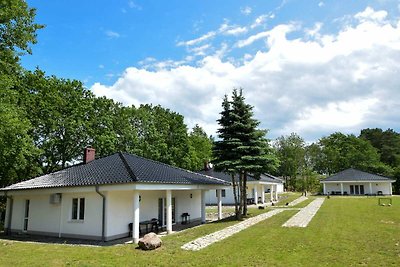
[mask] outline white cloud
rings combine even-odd
[[[190,128],[196,123],[203,126],[209,134],[215,134],[223,95],[230,92],[233,87],[243,87],[247,101],[255,107],[255,115],[262,122],[261,127],[271,129],[270,136],[274,137],[296,131],[308,140],[312,140],[335,131],[354,132],[366,127],[396,128],[400,119],[400,91],[398,87],[400,80],[400,21],[388,23],[384,12],[367,9],[352,17],[358,22],[346,25],[337,33],[325,34],[320,33],[318,24],[310,32],[296,24],[281,24],[267,31],[258,33],[238,43],[236,47],[244,47],[261,39],[265,40],[266,47],[251,54],[247,49],[240,64],[224,61],[219,55],[205,56],[196,66],[190,66],[184,61],[151,62],[165,65],[152,71],[142,68],[128,67],[123,75],[111,86],[95,83],[91,89],[96,95],[105,95],[127,104],[153,103],[162,105],[183,114]],[[287,34],[295,31],[297,38],[289,38]]]
[[[225,32],[225,34],[230,35],[237,35],[242,34],[247,32],[247,28],[245,27],[237,27],[230,29]]]
[[[236,45],[237,47],[241,48],[252,44],[256,41],[263,39],[268,40],[269,45],[271,45],[271,43],[276,41],[280,39],[285,39],[287,33],[288,33],[295,30],[297,26],[294,24],[283,24],[277,26],[271,30],[269,31],[260,32],[251,36],[246,39],[242,40],[239,40]],[[266,38],[269,37],[268,39]]]
[[[198,47],[195,47],[190,49],[191,52],[195,54],[193,55],[200,56],[204,56],[206,55],[205,51],[211,47],[211,45],[210,44],[206,44]]]
[[[387,16],[387,12],[383,10],[379,11],[376,11],[371,8],[372,7],[367,7],[364,11],[360,12],[355,15],[355,18],[363,22],[369,21],[382,22],[384,21]]]
[[[375,98],[366,98],[362,99],[354,98],[347,101],[330,102],[322,106],[317,105],[309,107],[305,107],[303,111],[299,114],[298,118],[291,123],[287,129],[295,132],[298,131],[312,131],[323,126],[328,131],[333,128],[339,130],[337,131],[351,132],[355,130],[354,128],[361,125],[371,114],[371,110],[379,104],[379,99]]]
[[[129,1],[128,4],[129,8],[138,10],[142,10],[142,7],[134,2],[135,1]]]
[[[325,5],[324,2],[320,1],[318,4],[319,7],[323,7]]]
[[[321,29],[323,25],[322,23],[318,22],[317,22],[312,29],[306,29],[305,31],[307,35],[311,37],[318,36]]]
[[[241,8],[240,10],[242,14],[246,15],[250,15],[252,12],[252,8],[248,6]]]
[[[114,31],[109,30],[104,33],[110,38],[119,38],[120,36],[120,34],[119,33]]]
[[[266,14],[258,16],[251,25],[250,28],[254,29],[255,28],[263,24],[268,18],[269,17],[274,14],[270,13],[272,14]]]
[[[218,33],[221,33],[225,35],[239,35],[247,32],[248,31],[247,27],[243,27],[235,25],[229,25],[229,21],[225,20],[225,22],[219,26]]]
[[[213,38],[216,34],[216,32],[215,31],[211,31],[207,33],[198,38],[187,41],[182,41],[177,44],[179,46],[191,46],[196,45],[209,39]]]

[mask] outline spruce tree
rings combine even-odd
[[[264,172],[269,171],[277,165],[277,160],[271,152],[269,148],[268,141],[265,137],[266,131],[260,130],[257,128],[260,122],[253,118],[254,115],[252,106],[245,103],[245,100],[242,89],[238,90],[234,88],[232,99],[232,112],[233,122],[234,138],[238,140],[240,144],[237,148],[237,154],[240,155],[236,169],[242,178],[241,188],[243,211],[243,215],[247,216],[247,178],[250,173],[257,179]]]
[[[237,181],[235,178],[237,172],[236,167],[238,160],[238,155],[236,154],[237,148],[240,144],[235,140],[233,138],[234,133],[232,128],[233,120],[232,116],[231,104],[228,100],[227,94],[226,96],[225,94],[222,104],[223,109],[221,113],[221,118],[217,121],[221,127],[217,131],[219,140],[215,141],[213,149],[214,163],[214,167],[217,171],[221,171],[230,174],[232,183],[234,196],[235,206],[235,210],[236,218],[239,219],[241,218],[241,211],[239,208],[240,206],[238,202],[238,190]]]
[[[214,152],[216,168],[232,175],[233,188],[235,193],[240,192],[240,198],[239,206],[235,195],[236,209],[236,215],[238,219],[243,215],[247,215],[247,175],[251,173],[254,177],[259,178],[261,173],[272,170],[277,165],[277,159],[272,154],[269,148],[268,141],[265,137],[266,131],[258,130],[259,122],[253,118],[253,107],[245,102],[242,90],[234,89],[232,93],[232,101],[228,101],[227,95],[223,98],[223,110],[221,113],[221,118],[217,121],[221,127],[218,131],[218,137],[221,139],[215,143]],[[238,183],[239,190],[235,191],[236,181],[234,178],[235,174],[239,176]]]

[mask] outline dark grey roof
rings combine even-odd
[[[198,171],[198,173],[210,176],[227,181],[227,182],[231,182],[231,175],[227,174],[223,172],[218,172],[213,169],[207,169],[209,170],[204,170]],[[250,181],[260,181],[272,183],[280,183],[284,182],[280,179],[272,175],[268,174],[261,174],[260,179],[256,179],[253,175],[249,174],[247,180]],[[238,179],[238,175],[235,175],[235,179]]]
[[[349,168],[331,176],[326,178],[327,179],[322,180],[322,182],[327,181],[327,182],[332,181],[334,182],[339,181],[391,181],[392,179],[381,175],[373,174],[355,169],[351,168]]]
[[[27,189],[42,188],[65,187],[95,185],[113,184],[136,183],[134,182],[145,183],[178,184],[197,184],[226,185],[230,184],[224,180],[218,179],[179,168],[131,154],[118,152],[118,153],[92,161],[86,164],[80,164],[49,174],[8,186],[0,190],[8,190]]]

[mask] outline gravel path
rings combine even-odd
[[[313,201],[307,206],[302,209],[296,214],[281,226],[285,227],[306,227],[315,215],[323,203],[325,199],[326,198],[318,198]]]
[[[270,211],[251,218],[247,219],[246,220],[213,233],[199,238],[183,245],[181,248],[185,250],[191,250],[196,251],[204,248],[216,242],[220,241],[249,227],[261,221],[271,217],[287,209],[276,209],[271,211]]]
[[[300,197],[289,203],[288,206],[293,206],[298,204],[308,199],[308,198],[304,196],[300,196]]]

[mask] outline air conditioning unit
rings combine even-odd
[[[60,193],[54,193],[56,194],[51,194],[50,197],[50,204],[60,204],[61,202],[62,194]]]

